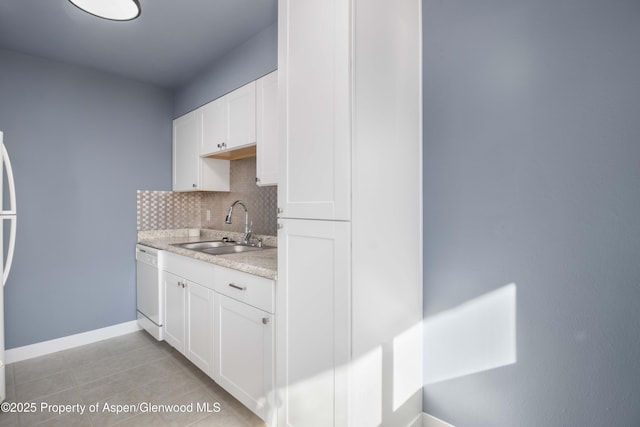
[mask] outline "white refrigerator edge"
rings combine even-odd
[[[9,204],[8,209],[5,209],[4,202],[3,185],[0,185],[0,203],[2,203],[2,209],[0,212],[0,243],[0,274],[2,277],[2,287],[0,287],[0,402],[5,401],[6,395],[4,353],[5,349],[4,336],[4,286],[7,280],[13,260],[13,256],[15,248],[16,226],[16,207],[15,186],[13,172],[8,154],[4,145],[3,136],[3,132],[0,130],[0,154],[2,157],[0,164],[0,179],[4,180],[4,173],[6,173],[9,193]],[[5,259],[4,246],[4,221],[10,221],[9,243]]]

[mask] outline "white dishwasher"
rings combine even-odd
[[[161,277],[161,271],[162,251],[144,245],[136,244],[136,274],[137,318],[138,324],[159,341],[163,340],[164,306]]]

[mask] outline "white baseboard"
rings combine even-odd
[[[426,413],[423,413],[422,421],[423,419],[422,427],[456,427],[451,424],[445,422],[433,416]]]
[[[12,363],[80,346],[126,334],[137,331],[141,329],[136,320],[131,321],[99,329],[46,341],[25,346],[11,349],[5,351],[5,364]]]
[[[420,413],[417,417],[406,426],[409,427],[422,427],[424,426],[423,421],[423,417],[424,413]]]

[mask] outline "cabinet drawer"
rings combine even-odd
[[[170,252],[166,252],[163,261],[164,270],[199,284],[215,291],[215,285],[217,266],[209,263]]]
[[[260,309],[270,313],[275,313],[274,290],[274,281],[223,267],[216,267],[216,291],[222,294]]]

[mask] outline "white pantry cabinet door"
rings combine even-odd
[[[256,85],[257,119],[256,152],[256,181],[258,186],[269,186],[278,184],[278,163],[279,151],[278,128],[278,79],[277,70],[257,80]]]
[[[187,358],[193,362],[196,366],[209,375],[212,375],[213,363],[213,331],[214,292],[213,291],[193,282],[185,281],[186,303],[186,333],[185,354]]]
[[[274,416],[274,408],[271,402],[271,393],[274,381],[273,363],[274,355],[274,338],[273,315],[223,295],[216,295],[215,346],[216,355],[215,359],[214,380],[242,403],[271,425],[270,419]]]
[[[279,395],[278,423],[279,427],[319,427],[346,426],[348,421],[347,404],[347,373],[350,351],[350,226],[349,222],[280,219],[278,235],[278,281],[276,287],[277,325],[276,343],[277,365],[276,389]]]
[[[350,175],[351,153],[350,92],[350,2],[343,0],[313,0],[309,1],[279,0],[278,51],[280,138],[280,172],[278,202],[282,217],[316,219],[349,220],[351,186]]]
[[[199,178],[200,174],[200,142],[202,138],[202,114],[200,110],[195,110],[173,121],[173,191],[192,191],[198,189]]]
[[[185,320],[185,300],[183,284],[185,283],[185,279],[168,272],[164,271],[162,273],[164,285],[165,299],[165,311],[164,340],[180,352],[184,354]]]

